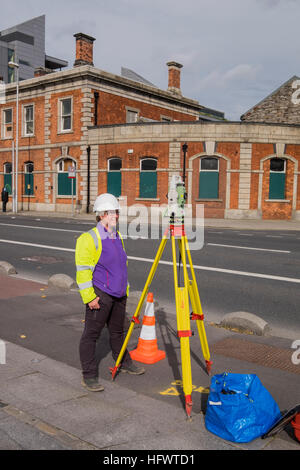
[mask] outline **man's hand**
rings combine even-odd
[[[96,297],[94,300],[89,303],[88,304],[90,309],[92,310],[96,309],[100,309],[99,301],[99,297]]]

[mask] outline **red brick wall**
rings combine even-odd
[[[185,113],[178,112],[167,109],[162,106],[157,106],[142,102],[137,100],[125,98],[114,94],[99,92],[98,113],[98,125],[119,124],[126,123],[126,106],[134,108],[139,110],[139,117],[145,117],[151,119],[161,121],[161,115],[169,117],[173,120],[190,121],[196,120],[196,116]]]
[[[135,198],[139,198],[139,176],[140,160],[145,157],[152,157],[157,158],[157,168],[168,168],[169,154],[169,143],[161,143],[144,143],[108,144],[99,146],[99,169],[107,169],[108,165],[108,160],[113,157],[118,157],[122,159],[122,168],[127,169],[136,169],[136,171],[126,171],[122,172],[122,196],[127,195],[127,204],[130,205],[138,203]],[[161,200],[157,203],[162,204],[167,203],[166,195],[168,190],[168,172],[163,172],[157,171],[157,197]],[[98,181],[99,192],[107,190],[107,172],[99,172]],[[150,206],[154,202],[143,199],[140,203]],[[133,149],[133,153],[128,154],[128,148]]]

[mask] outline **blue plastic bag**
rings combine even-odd
[[[262,384],[259,378],[253,374],[242,374],[225,373],[212,376],[205,418],[205,425],[208,430],[222,438],[234,442],[249,442],[261,436],[268,431],[273,424],[280,418],[281,414],[278,406],[269,392]]]

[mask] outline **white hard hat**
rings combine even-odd
[[[114,195],[107,193],[105,193],[98,196],[95,201],[93,211],[95,212],[99,212],[111,210],[119,210],[120,208],[119,203],[117,199]]]

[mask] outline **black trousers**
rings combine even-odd
[[[113,360],[116,361],[118,357],[124,341],[124,324],[126,309],[127,296],[119,298],[111,296],[94,287],[96,295],[100,298],[99,302],[100,310],[91,310],[86,304],[85,325],[84,330],[80,342],[79,351],[83,377],[88,378],[98,377],[98,364],[96,356],[96,344],[105,325],[108,327]],[[127,349],[123,357],[122,364],[129,365],[132,361]]]
[[[7,202],[6,201],[2,201],[2,208],[3,212],[6,212],[6,208]]]

